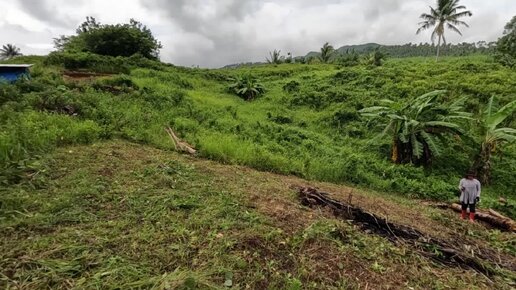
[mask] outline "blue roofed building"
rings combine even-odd
[[[2,81],[13,82],[22,79],[26,78],[30,78],[30,73],[29,68],[33,65],[31,64],[0,64],[0,82]]]

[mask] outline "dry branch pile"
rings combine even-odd
[[[303,187],[299,189],[299,197],[302,204],[311,207],[326,207],[330,208],[335,216],[346,220],[350,220],[364,231],[382,236],[394,243],[402,243],[409,246],[420,254],[431,258],[444,264],[471,268],[479,272],[490,276],[494,274],[494,269],[498,267],[508,269],[512,271],[516,271],[516,265],[510,261],[503,262],[499,254],[487,249],[477,248],[474,250],[475,254],[471,255],[471,250],[465,250],[465,244],[474,245],[475,243],[471,241],[462,240],[448,241],[429,236],[411,227],[390,222],[383,218],[347,203],[330,198],[327,193],[320,192],[313,188]]]

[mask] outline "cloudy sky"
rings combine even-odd
[[[218,67],[227,64],[251,61],[263,61],[270,50],[278,49],[298,56],[319,48],[326,40],[337,47],[347,44],[359,44],[369,42],[388,44],[429,42],[430,32],[415,36],[420,13],[429,11],[428,6],[434,4],[435,0],[72,0],[0,0],[0,44],[12,43],[20,47],[24,54],[45,54],[52,50],[52,38],[65,34],[72,34],[77,26],[89,15],[104,23],[128,22],[129,18],[134,18],[149,26],[164,47],[161,53],[161,60],[184,66]],[[452,42],[474,42],[482,40],[490,41],[495,40],[501,35],[504,26],[516,12],[516,0],[461,0],[475,15],[467,20],[471,28],[463,28],[463,38],[448,32],[447,39]]]

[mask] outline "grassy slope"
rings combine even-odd
[[[511,87],[516,86],[516,73],[500,66],[483,57],[445,58],[438,64],[428,58],[392,59],[384,67],[376,68],[357,67],[341,68],[329,65],[294,65],[260,66],[235,70],[222,70],[209,72],[197,71],[197,76],[191,71],[178,72],[181,79],[190,81],[192,88],[187,88],[187,100],[192,100],[193,112],[173,114],[163,118],[162,123],[154,122],[150,135],[160,131],[163,122],[168,122],[188,140],[201,150],[203,156],[223,162],[248,165],[258,169],[297,175],[307,178],[333,182],[344,182],[390,192],[402,193],[408,196],[424,198],[452,199],[457,180],[467,169],[476,150],[461,142],[449,138],[443,148],[443,156],[435,159],[432,171],[408,166],[392,166],[388,159],[388,137],[378,143],[368,143],[379,130],[366,127],[366,122],[358,117],[355,110],[375,104],[381,98],[402,99],[419,95],[435,89],[448,89],[450,100],[463,96],[467,98],[467,110],[476,113],[480,104],[486,103],[490,95],[496,95],[502,103],[516,97]],[[485,188],[484,200],[490,206],[495,206],[499,195],[514,199],[511,184],[515,181],[512,173],[516,168],[516,147],[511,146],[504,151],[507,157],[493,160],[495,168],[493,186]],[[268,90],[265,96],[248,104],[226,93],[226,83],[213,76],[242,74],[250,73],[260,78]],[[151,77],[142,77],[149,71],[139,70],[132,74],[138,85],[170,90],[170,80],[167,73],[151,74]],[[282,87],[292,82],[299,82],[299,89],[287,93]]]
[[[195,284],[200,289],[221,289],[227,277],[232,276],[234,289],[330,289],[334,288],[361,289],[403,288],[424,289],[510,289],[506,274],[489,279],[473,271],[439,265],[413,251],[404,244],[394,245],[382,238],[367,234],[324,211],[311,211],[299,205],[292,187],[308,184],[304,179],[261,172],[244,167],[226,165],[122,141],[112,141],[92,145],[62,148],[42,160],[42,170],[4,191],[0,228],[0,288],[17,289],[94,289],[130,288],[185,289]],[[354,203],[397,222],[411,225],[430,234],[445,238],[469,237],[515,259],[515,249],[513,235],[485,229],[482,225],[472,225],[460,222],[455,214],[419,205],[417,201],[325,183],[311,182],[324,190],[335,193],[336,197],[345,198],[352,192]]]
[[[136,82],[140,88],[118,91],[103,87],[103,81],[74,83],[63,80],[57,68],[38,65],[34,66],[32,83],[20,85],[19,92],[9,92],[10,88],[0,88],[1,97],[8,100],[1,108],[0,161],[16,177],[19,168],[31,162],[36,154],[43,154],[56,146],[87,143],[103,138],[119,137],[163,148],[171,148],[171,143],[162,128],[170,125],[185,139],[199,149],[201,156],[222,162],[249,166],[257,169],[295,175],[310,179],[351,184],[386,192],[399,193],[410,197],[452,200],[459,179],[470,165],[477,148],[465,139],[460,142],[451,137],[446,140],[440,157],[435,159],[430,170],[408,166],[395,166],[389,160],[389,138],[375,142],[369,142],[381,129],[369,127],[367,121],[359,117],[357,110],[365,106],[373,105],[383,98],[402,100],[437,89],[448,89],[450,100],[463,96],[467,97],[467,109],[475,113],[494,93],[503,104],[515,97],[516,73],[495,63],[487,57],[462,57],[458,58],[444,58],[438,63],[429,58],[391,59],[384,66],[376,68],[361,66],[340,68],[333,65],[293,65],[265,66],[224,70],[198,70],[156,65],[159,70],[144,68],[132,69],[129,82]],[[509,215],[515,214],[513,185],[516,181],[516,146],[505,148],[503,158],[494,158],[493,186],[484,188],[483,198],[485,206],[498,206],[498,196],[508,197],[510,206],[498,209]],[[261,79],[267,89],[267,94],[252,102],[246,102],[227,92],[227,77],[249,72]],[[69,106],[78,109],[77,118],[63,114],[63,109]],[[0,171],[0,183],[6,179]],[[476,124],[463,124],[474,129]]]

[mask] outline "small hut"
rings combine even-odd
[[[30,73],[29,68],[33,65],[31,64],[0,64],[0,81],[14,82],[18,80],[26,78],[26,79],[30,78]]]

